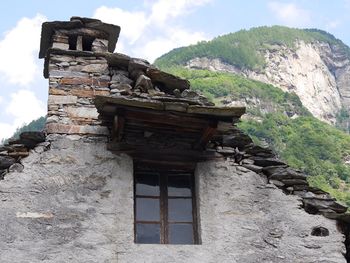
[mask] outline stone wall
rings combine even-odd
[[[110,95],[110,89],[109,87],[111,78],[107,61],[105,58],[92,56],[85,57],[81,56],[51,54],[49,61],[49,87],[48,110],[48,115],[46,129],[48,133],[73,134],[89,134],[108,135],[107,128],[100,126],[101,122],[98,119],[98,114],[95,106],[93,100],[96,95]]]
[[[50,149],[43,152],[33,150],[27,158],[22,160],[24,171],[8,173],[0,185],[0,258],[2,263],[17,262],[128,262],[241,262],[245,263],[254,262],[345,262],[343,236],[336,228],[336,221],[327,219],[320,215],[310,215],[300,208],[301,202],[298,196],[286,195],[272,184],[267,183],[266,177],[255,173],[231,161],[210,162],[198,164],[196,171],[199,207],[201,245],[159,245],[133,244],[133,166],[131,158],[125,155],[115,155],[107,151],[104,139],[71,135],[49,135]],[[330,235],[324,236],[315,236],[310,233],[325,227]]]

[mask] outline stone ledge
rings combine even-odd
[[[50,123],[48,124],[47,124],[45,129],[48,134],[82,134],[101,135],[105,136],[109,134],[109,132],[107,128],[102,126],[95,126],[87,125],[83,126],[79,125],[70,125],[64,124]]]
[[[106,96],[110,95],[110,91],[102,90],[87,89],[77,88],[72,89],[68,90],[63,89],[59,88],[50,88],[49,90],[49,94],[52,95],[62,95],[66,96],[71,95],[83,98],[93,98],[96,96]]]
[[[49,105],[54,104],[76,104],[77,102],[77,96],[73,96],[69,95],[68,96],[54,95],[49,95],[48,99],[48,103]]]

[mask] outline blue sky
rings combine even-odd
[[[283,1],[271,0],[136,0],[96,0],[92,1],[82,0],[2,0],[0,14],[0,139],[10,136],[16,128],[46,113],[47,93],[47,82],[42,75],[43,61],[37,59],[39,46],[41,23],[45,21],[62,20],[68,20],[72,16],[82,16],[98,18],[106,22],[120,25],[122,28],[116,51],[128,54],[132,56],[146,58],[152,62],[155,58],[176,47],[192,44],[202,40],[208,40],[216,36],[252,27],[270,25],[282,25],[301,28],[318,28],[328,31],[350,46],[350,0],[287,0]]]

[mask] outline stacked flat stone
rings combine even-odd
[[[45,142],[45,134],[42,132],[37,132],[24,132],[20,134],[19,139],[14,140],[10,140],[6,145],[0,146],[0,180],[3,180],[5,175],[9,172],[21,172],[24,168],[21,163],[21,159],[28,156],[30,152],[30,150],[35,148],[36,151],[43,151],[48,148],[49,144]]]
[[[269,183],[273,184],[284,191],[287,194],[293,194],[298,196],[302,199],[303,207],[308,213],[315,214],[321,214],[329,218],[338,219],[340,218],[345,221],[350,221],[350,217],[346,214],[348,207],[339,203],[325,191],[314,187],[311,187],[307,181],[307,175],[300,171],[292,168],[278,158],[278,156],[270,149],[254,145],[250,137],[244,134],[236,127],[225,124],[218,127],[218,133],[212,141],[210,147],[215,148],[217,152],[228,158],[234,160],[237,164],[249,169],[266,177]]]
[[[39,54],[39,58],[45,58],[44,75],[49,81],[48,115],[46,129],[47,133],[107,136],[109,132],[98,117],[98,113],[94,104],[95,96],[106,96],[130,99],[137,101],[151,100],[160,101],[167,105],[168,109],[180,111],[186,110],[189,105],[214,106],[205,97],[191,90],[189,81],[174,76],[162,71],[151,65],[148,61],[113,52],[120,32],[120,27],[104,23],[96,19],[73,17],[67,22],[48,22],[43,24],[42,31],[41,45]]]
[[[193,90],[189,90],[190,85],[188,81],[159,70],[144,60],[132,58],[118,53],[113,54],[101,53],[85,54],[75,51],[67,51],[52,49],[48,58],[49,86],[48,115],[46,130],[49,133],[74,134],[108,135],[108,131],[100,122],[94,102],[95,96],[106,96],[130,99],[142,101],[146,99],[166,102],[170,109],[181,111],[189,105],[208,106],[214,105],[204,97]]]

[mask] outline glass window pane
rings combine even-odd
[[[137,223],[136,226],[136,243],[156,244],[159,244],[160,242],[160,224],[145,224]]]
[[[159,221],[160,219],[160,203],[159,199],[143,198],[136,198],[136,220],[139,221]]]
[[[176,199],[168,199],[168,213],[169,221],[174,222],[192,222],[192,199],[185,199],[180,198]]]
[[[180,176],[176,175],[177,176],[168,176],[168,196],[179,196],[190,197],[191,195],[191,187],[190,176],[188,175],[184,175]]]
[[[159,196],[160,191],[159,188],[159,176],[156,174],[138,174],[136,177],[136,195],[156,196]]]
[[[169,224],[169,243],[172,244],[193,244],[193,228],[192,224]]]

